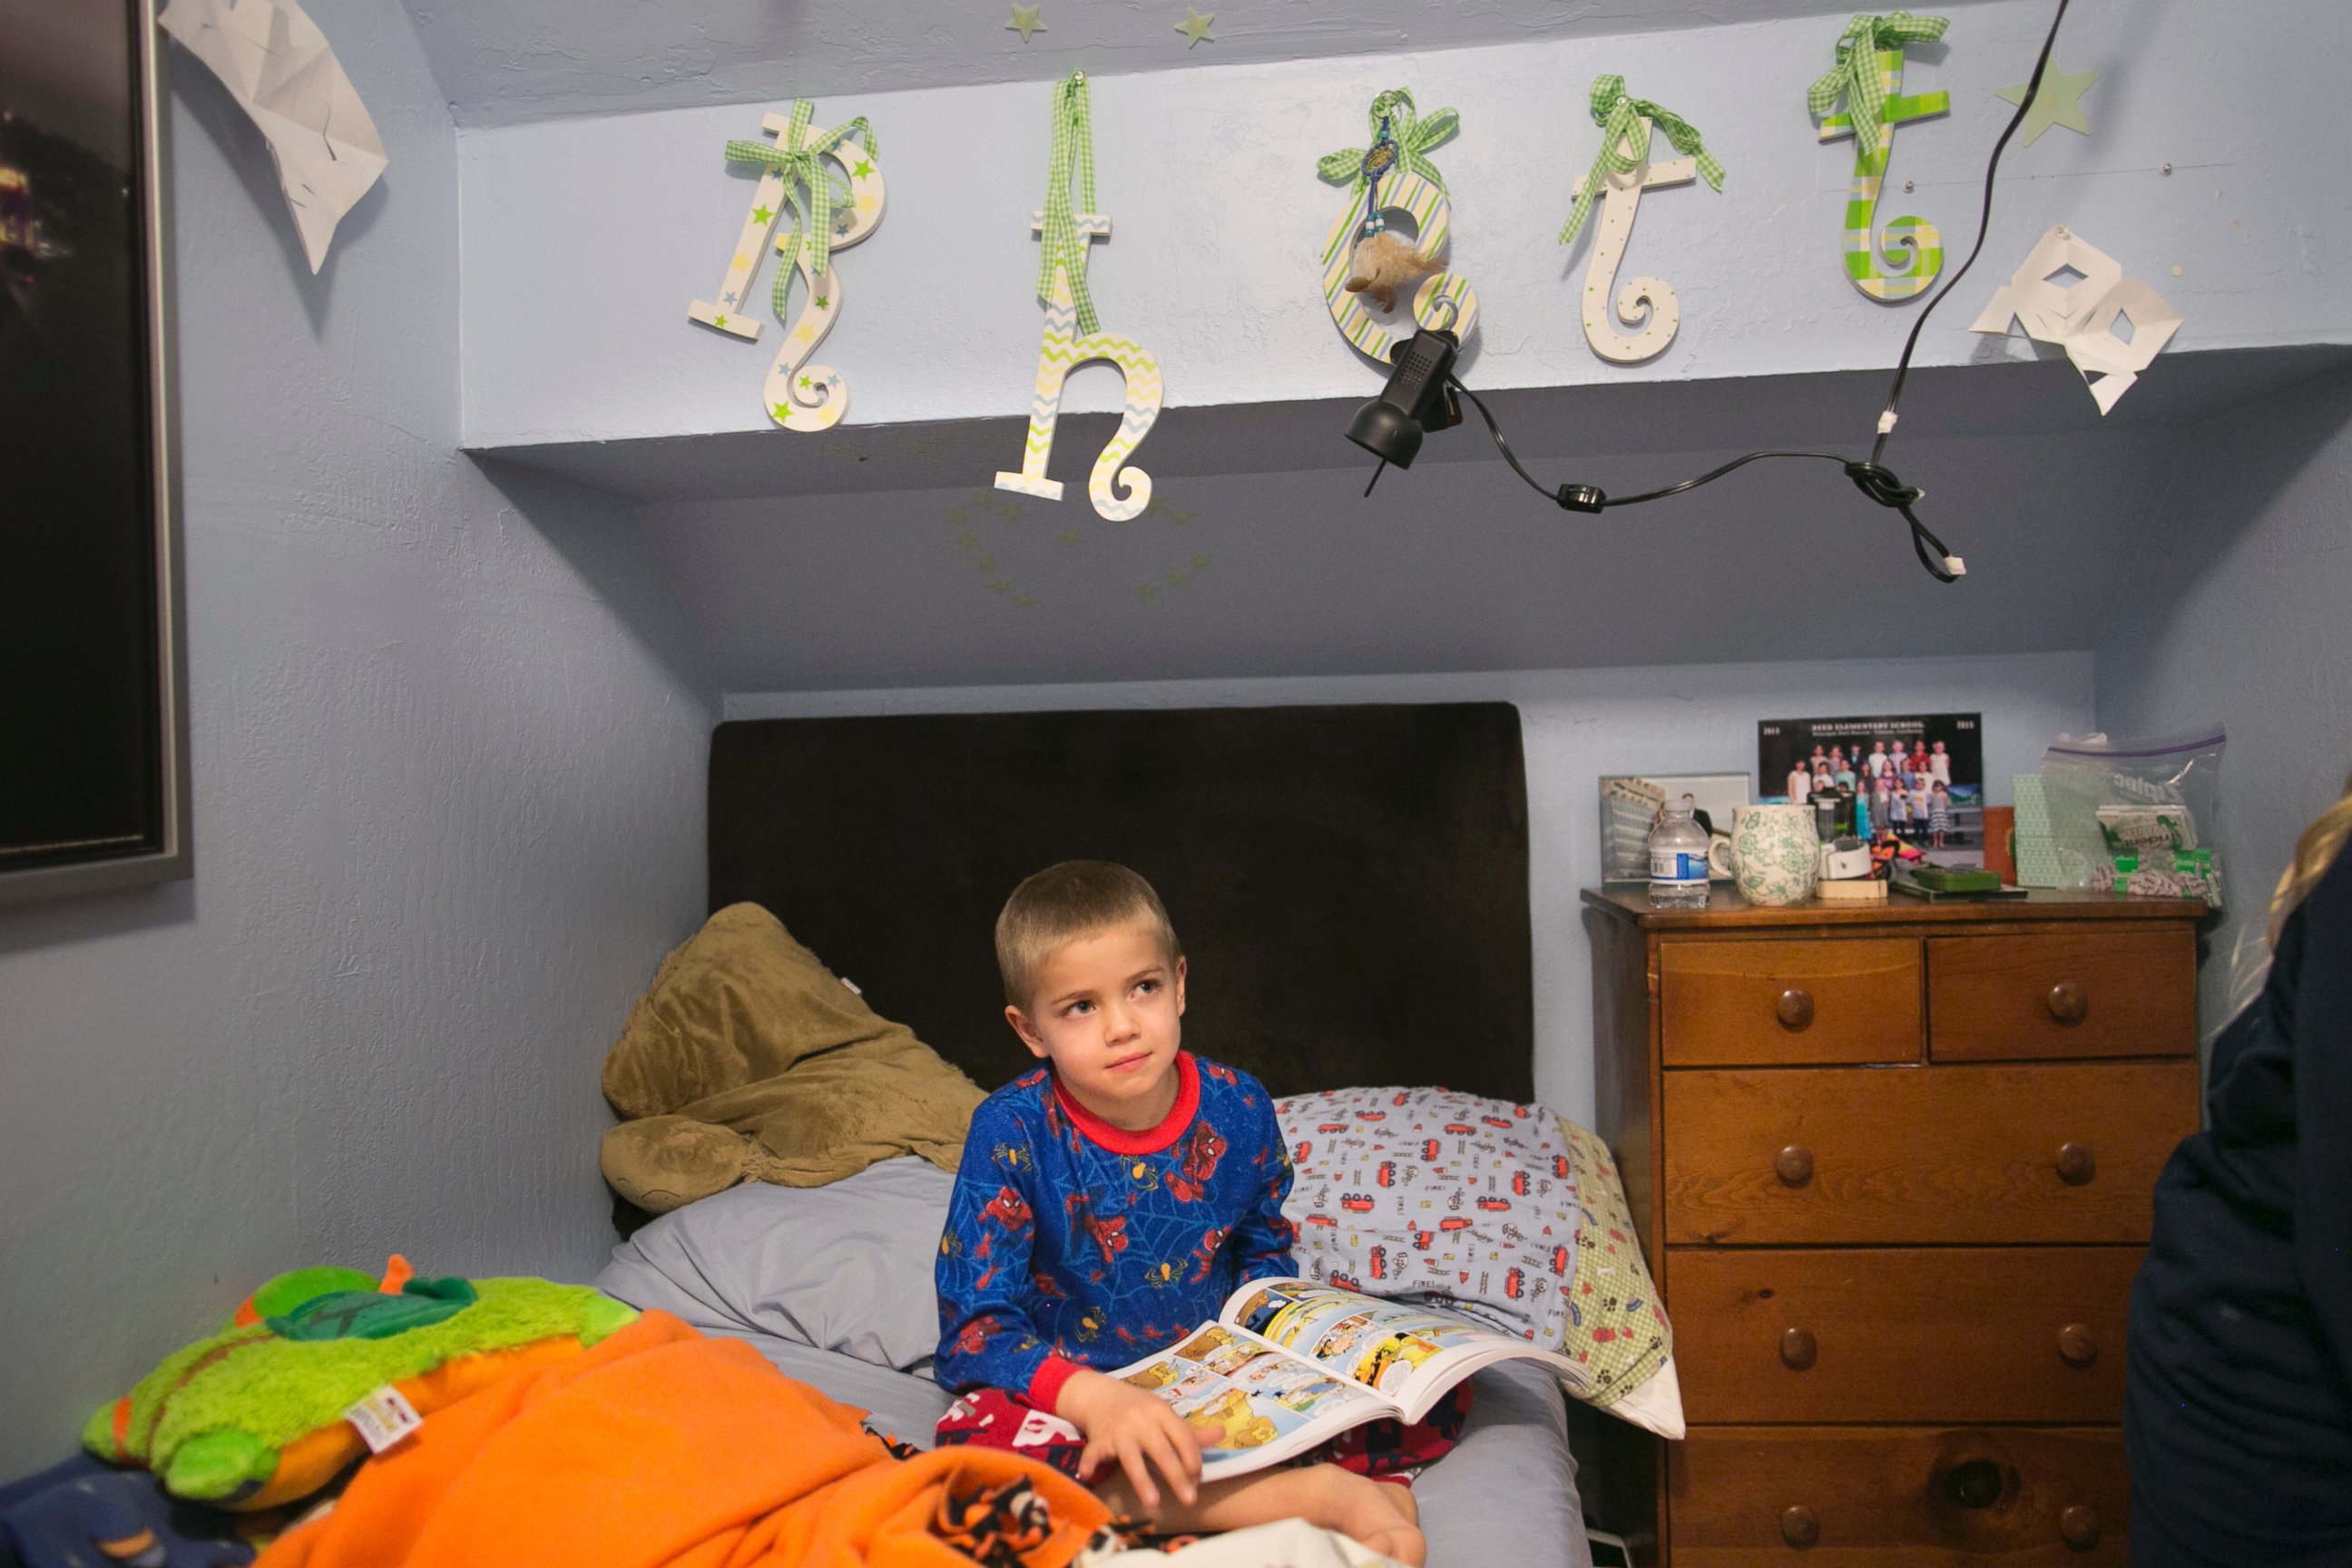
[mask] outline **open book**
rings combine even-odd
[[[1175,1346],[1111,1373],[1166,1401],[1203,1439],[1202,1479],[1211,1480],[1269,1467],[1363,1423],[1384,1417],[1417,1422],[1454,1385],[1481,1367],[1507,1359],[1537,1360],[1572,1380],[1575,1369],[1565,1358],[1462,1318],[1291,1278],[1253,1280],[1230,1296],[1217,1320],[1202,1325]]]

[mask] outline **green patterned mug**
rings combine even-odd
[[[1811,896],[1816,881],[1819,843],[1814,811],[1810,805],[1766,805],[1738,807],[1728,845],[1718,839],[1710,847],[1710,866],[1719,874],[1732,877],[1742,898],[1754,906],[1780,906],[1802,903]]]

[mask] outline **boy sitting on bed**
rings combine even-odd
[[[1331,1446],[1351,1457],[1201,1484],[1202,1442],[1166,1403],[1105,1373],[1173,1343],[1218,1312],[1230,1293],[1247,1279],[1291,1274],[1294,1228],[1281,1211],[1292,1173],[1270,1097],[1255,1079],[1180,1049],[1186,965],[1160,899],[1144,879],[1119,865],[1060,863],[1023,881],[999,916],[994,937],[1012,1027],[1044,1065],[993,1093],[972,1116],[936,1269],[942,1330],[934,1369],[940,1384],[964,1396],[940,1423],[938,1440],[1017,1448],[1092,1483],[1115,1512],[1169,1533],[1224,1531],[1294,1517],[1341,1531],[1372,1550],[1417,1566],[1426,1558],[1410,1488],[1373,1481],[1365,1471],[1433,1459],[1459,1431],[1464,1405],[1453,1403],[1401,1438],[1366,1443],[1362,1427]]]

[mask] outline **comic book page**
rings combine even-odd
[[[1173,1348],[1139,1361],[1111,1373],[1163,1399],[1202,1439],[1204,1481],[1248,1472],[1285,1460],[1366,1421],[1399,1414],[1392,1403],[1244,1331],[1213,1321],[1202,1326]]]
[[[1563,1358],[1469,1321],[1407,1302],[1379,1300],[1339,1289],[1297,1279],[1261,1279],[1244,1287],[1228,1300],[1221,1319],[1316,1365],[1324,1372],[1375,1392],[1392,1404],[1406,1421],[1419,1421],[1447,1390],[1479,1368],[1507,1359],[1535,1359],[1573,1382],[1576,1369]]]

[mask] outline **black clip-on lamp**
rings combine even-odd
[[[1394,351],[1392,373],[1380,395],[1360,407],[1348,427],[1347,437],[1381,459],[1364,493],[1368,496],[1389,463],[1409,469],[1425,435],[1460,425],[1463,415],[1450,383],[1460,342],[1450,330],[1421,330]]]

